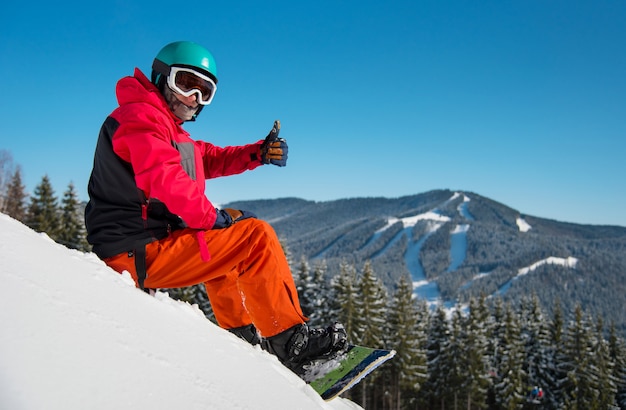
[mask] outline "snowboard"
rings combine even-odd
[[[393,350],[378,349],[355,345],[349,345],[347,351],[325,360],[313,362],[303,368],[304,372],[301,377],[326,401],[331,400],[354,386],[370,373],[385,362],[393,357],[397,353]]]

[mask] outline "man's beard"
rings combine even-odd
[[[199,105],[194,108],[187,106],[180,101],[169,87],[170,86],[164,85],[164,96],[166,100],[171,111],[180,119],[184,121],[189,121],[193,120],[197,112],[200,107]]]

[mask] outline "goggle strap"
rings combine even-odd
[[[169,76],[171,70],[169,65],[168,65],[162,61],[155,58],[152,65],[152,69],[157,72],[165,76]]]

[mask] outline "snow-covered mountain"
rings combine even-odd
[[[171,299],[165,293],[158,293],[153,297],[136,289],[130,277],[119,275],[105,265],[94,255],[71,250],[55,243],[44,234],[39,234],[7,216],[0,213],[0,408],[13,410],[70,409],[169,409],[356,409],[360,407],[350,401],[340,398],[326,403],[307,385],[284,367],[272,356],[244,342],[208,321],[196,307]]]
[[[537,218],[475,193],[464,191],[437,190],[398,198],[367,197],[320,202],[291,198],[234,202],[226,206],[249,210],[271,223],[285,243],[295,261],[306,260],[326,263],[328,276],[337,274],[342,263],[352,264],[359,270],[367,260],[377,274],[392,291],[401,276],[411,277],[416,295],[432,304],[448,306],[467,302],[473,295],[497,296],[514,303],[524,296],[535,294],[549,312],[557,299],[565,312],[573,312],[577,303],[594,316],[600,315],[626,333],[626,318],[622,313],[626,298],[626,227],[582,225]]]

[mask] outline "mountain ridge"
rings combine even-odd
[[[497,294],[514,303],[530,293],[535,293],[549,312],[557,299],[565,310],[571,310],[579,303],[589,312],[614,323],[626,333],[626,320],[621,313],[626,302],[626,227],[607,225],[589,225],[564,222],[528,215],[494,200],[469,191],[455,191],[443,189],[395,198],[376,197],[350,198],[320,202],[294,198],[285,198],[231,202],[224,206],[252,211],[273,226],[294,260],[304,259],[326,264],[331,276],[342,262],[361,267],[365,261],[370,261],[376,273],[389,288],[393,288],[402,274],[410,276],[418,295],[434,303],[465,303],[472,296]]]

